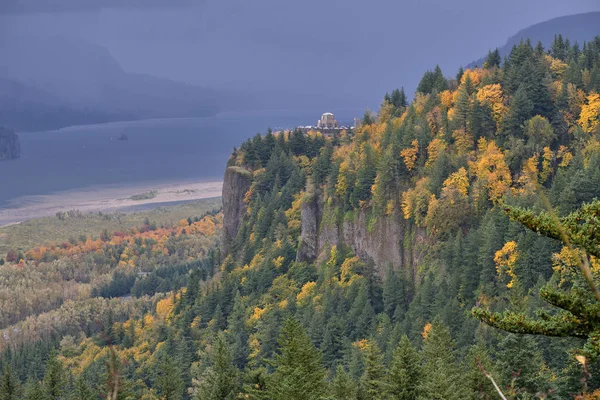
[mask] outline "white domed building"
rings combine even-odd
[[[329,112],[325,112],[327,113],[322,114],[321,118],[317,123],[317,128],[322,129],[334,129],[338,128],[338,122],[335,118],[334,114]]]

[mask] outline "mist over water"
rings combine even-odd
[[[206,181],[222,179],[225,166],[233,148],[259,132],[264,133],[269,127],[273,129],[290,128],[300,125],[314,125],[322,112],[270,111],[272,112],[223,114],[216,117],[200,118],[151,120],[71,127],[48,132],[25,132],[19,134],[22,151],[21,159],[0,162],[0,175],[2,179],[0,193],[0,208],[18,205],[24,201],[23,196],[31,196],[101,185],[114,186],[136,185],[157,182]],[[341,123],[348,124],[360,111],[347,110],[335,114]],[[127,136],[128,141],[117,140],[123,134]]]

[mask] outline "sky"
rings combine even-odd
[[[8,38],[17,33],[45,36],[57,35],[73,37],[105,46],[126,71],[143,73],[212,88],[323,96],[332,92],[359,106],[376,107],[386,91],[403,85],[411,93],[424,72],[439,63],[446,75],[454,75],[459,67],[482,56],[490,49],[504,44],[507,38],[529,25],[563,15],[600,10],[600,0],[506,0],[500,1],[476,0],[305,0],[301,1],[267,0],[1,0],[0,5],[0,35]]]

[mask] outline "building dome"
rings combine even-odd
[[[317,127],[321,129],[331,129],[338,128],[338,123],[333,113],[327,112],[322,114],[321,118],[317,123]]]

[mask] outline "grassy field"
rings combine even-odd
[[[205,212],[221,208],[221,197],[191,202],[175,206],[161,207],[152,210],[127,213],[92,213],[60,219],[56,217],[49,217],[29,220],[18,224],[0,228],[0,258],[3,258],[10,249],[25,251],[39,245],[50,243],[58,243],[67,241],[71,238],[78,238],[84,235],[96,238],[105,230],[110,233],[134,227],[140,227],[146,219],[154,223],[158,226],[176,224],[182,219],[202,216]]]

